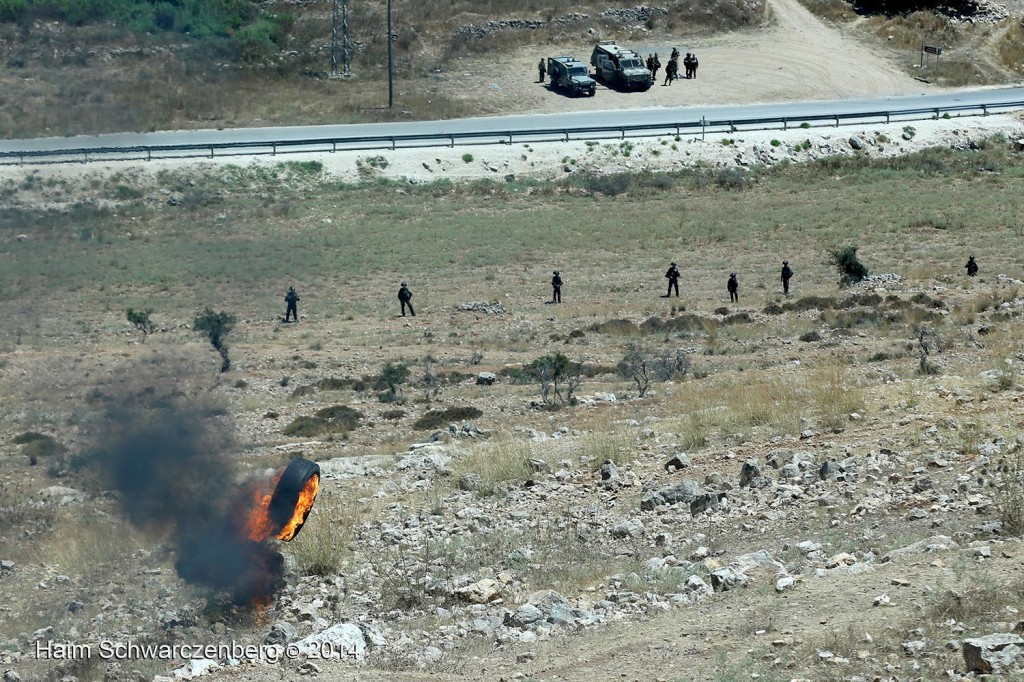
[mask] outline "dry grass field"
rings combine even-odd
[[[5,167],[0,175],[0,597],[0,670],[6,682],[207,679],[455,680],[977,680],[963,652],[973,637],[1022,631],[1024,504],[1024,282],[1020,119],[1009,119],[1010,136],[954,120],[938,146],[917,145],[926,125],[794,132],[700,141],[669,138],[540,149],[536,146],[231,164]],[[319,50],[272,66],[202,60],[191,42],[168,52],[150,35],[128,53],[54,50],[69,37],[109,47],[121,38],[104,27],[0,26],[2,129],[10,136],[158,128],[389,119],[372,103],[371,77],[341,84],[302,71],[322,69],[324,3],[292,3],[296,39]],[[908,93],[907,50],[924,32],[948,31],[951,65],[968,45],[988,46],[978,69],[951,69],[944,84],[1012,80],[1018,30],[1009,18],[990,25],[854,17],[832,3],[794,3],[728,3],[728,24],[678,21],[705,6],[682,2],[646,23],[599,23],[600,30],[654,45],[690,43],[717,57],[753,40],[791,56],[777,79],[712,78],[652,93],[664,107],[696,95],[709,102]],[[477,71],[485,43],[514,53],[515,74],[530,70],[538,51],[594,39],[585,22],[549,20],[605,8],[529,3],[517,9],[545,26],[479,39],[456,28],[507,16],[503,4],[395,4],[418,27],[400,67],[403,117],[445,116],[568,106],[500,65]],[[299,455],[321,463],[318,503],[295,542],[259,544],[284,556],[278,590],[239,598],[238,582],[264,567],[251,556],[217,573],[221,532],[243,522],[249,490]],[[95,655],[103,642],[190,645],[306,642],[348,626],[342,660],[320,660],[312,650],[284,658]],[[837,40],[865,57],[861,81],[821,58]],[[843,285],[832,254],[852,246],[872,277]],[[226,321],[226,372],[201,319]],[[380,81],[380,43],[367,39],[357,66]],[[396,292],[403,279],[413,289],[416,317],[400,317]],[[682,269],[680,297],[663,298],[670,261]],[[300,294],[298,323],[282,322],[287,287]],[[380,27],[380,5],[359,7],[359,21]],[[563,275],[562,304],[549,303],[552,270]],[[730,303],[724,284],[732,271],[740,278],[739,303]],[[797,272],[786,296],[778,277],[783,259]],[[47,642],[91,647],[44,657]],[[602,91],[603,107],[638,106]],[[501,98],[460,91],[476,81]],[[977,278],[964,274],[969,254],[981,265]]]
[[[678,172],[454,183],[337,182],[313,162],[108,175],[29,170],[0,189],[8,205],[0,218],[3,272],[2,388],[5,401],[0,556],[16,566],[0,577],[4,600],[0,636],[9,665],[34,678],[72,670],[81,679],[99,679],[113,670],[96,659],[64,667],[30,657],[32,634],[81,642],[131,635],[169,641],[262,640],[268,621],[218,607],[214,597],[175,578],[173,549],[157,529],[130,527],[88,457],[107,435],[96,419],[117,396],[168,396],[231,436],[230,457],[241,473],[279,466],[297,453],[345,469],[366,460],[382,474],[330,474],[306,530],[284,551],[293,562],[285,589],[265,618],[288,621],[312,603],[326,619],[363,618],[386,629],[386,641],[359,675],[476,680],[500,670],[536,679],[599,680],[625,673],[639,679],[834,679],[906,668],[923,677],[964,666],[959,652],[941,645],[958,631],[943,625],[967,593],[984,602],[952,617],[967,636],[1005,627],[1020,588],[1020,470],[1003,466],[1019,453],[1024,268],[1015,249],[1024,220],[1016,203],[1024,162],[1009,139],[994,136],[965,151],[934,149],[898,158],[837,157],[735,173],[698,165]],[[461,614],[459,600],[421,588],[504,570],[515,576],[506,599],[512,609],[537,590],[554,589],[583,603],[595,589],[669,595],[739,554],[765,549],[799,579],[793,600],[762,575],[745,590],[716,593],[691,608],[622,612],[613,623],[496,648],[486,635],[457,635],[443,619]],[[687,452],[698,481],[735,480],[743,461],[802,446],[821,459],[864,460],[864,479],[809,485],[805,503],[733,488],[730,508],[692,517],[671,507],[641,512],[641,498],[673,480],[663,463]],[[475,407],[471,423],[491,437],[464,438],[435,419],[452,462],[434,475],[391,472],[387,462],[438,429],[415,424],[430,411]],[[547,400],[528,367],[557,353],[582,364],[577,405]],[[227,340],[233,368],[221,375],[218,354],[190,326],[205,306],[238,318]],[[794,547],[807,539],[873,568],[864,575],[822,578]],[[616,367],[632,346],[648,359],[683,357],[674,373],[653,379],[644,398]],[[852,245],[871,272],[898,275],[843,289],[827,252]],[[885,553],[939,533],[957,538],[958,548],[911,563],[878,563]],[[666,555],[657,533],[674,536],[673,555],[721,557],[654,574],[645,560]],[[863,606],[908,572],[918,596],[866,614]],[[411,518],[435,536],[379,547],[380,533]],[[291,283],[300,291],[300,324],[282,324],[282,294]],[[414,289],[417,317],[400,318],[394,293],[402,278]],[[661,299],[670,259],[683,269],[681,298]],[[616,540],[603,539],[623,519],[642,519],[648,531]],[[610,460],[627,481],[617,493],[594,484]],[[929,631],[923,655],[905,655],[902,643],[917,626]],[[155,330],[144,337],[125,318],[127,309],[150,311]],[[379,379],[388,363],[409,367],[393,396]],[[319,426],[313,415],[342,413],[340,405],[359,415],[346,426]],[[148,678],[182,664],[139,660],[127,666]],[[782,295],[776,273],[783,258],[797,271],[789,298]],[[564,304],[547,305],[551,269],[562,270]],[[459,303],[498,300],[505,314],[459,311]],[[724,283],[732,270],[740,274],[740,303],[728,306]],[[591,522],[566,526],[579,504],[598,504]],[[967,254],[976,254],[983,272],[972,280],[962,270]],[[492,520],[450,533],[483,508]],[[481,370],[498,374],[494,386],[475,385]],[[978,543],[993,547],[992,560],[973,554]],[[537,475],[538,461],[568,476]],[[926,470],[934,487],[910,490]],[[279,668],[258,667],[246,673],[261,679]],[[445,646],[439,660],[416,646]],[[322,671],[346,679],[346,663]]]

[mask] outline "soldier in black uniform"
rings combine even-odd
[[[793,275],[793,271],[789,265],[788,260],[784,260],[781,272],[781,279],[785,296],[789,294],[789,282]]]
[[[559,271],[555,269],[551,282],[553,293],[552,303],[561,303],[561,292],[562,280]]]
[[[738,282],[736,273],[731,273],[727,283],[727,287],[730,297],[730,302],[738,302]]]
[[[293,285],[288,290],[288,291],[284,299],[287,304],[285,322],[289,322],[291,317],[293,316],[295,322],[298,322],[297,303],[300,299]]]
[[[672,59],[668,63],[666,67],[666,73],[664,85],[670,85],[676,79],[678,71],[678,64],[676,60]]]
[[[974,255],[971,255],[968,260],[965,266],[967,273],[968,277],[975,277],[978,273],[979,268]]]
[[[652,74],[652,81],[657,78],[657,73],[660,69],[662,65],[658,56],[656,52],[654,55]]]
[[[411,316],[416,316],[416,315],[411,302],[412,296],[412,292],[408,287],[407,282],[403,281],[400,288],[398,295],[401,305],[401,315],[406,317],[406,309],[407,305]]]
[[[691,78],[695,79],[697,70],[699,65],[698,59],[695,53],[691,55]]]
[[[665,276],[669,280],[668,285],[668,293],[663,297],[670,297],[674,288],[677,297],[679,297],[679,287],[678,285],[680,273],[675,262],[672,262]]]
[[[678,49],[679,48],[673,47],[670,57],[670,59],[673,59],[678,60],[680,53]]]
[[[686,79],[690,79],[692,72],[692,58],[691,53],[686,53],[686,54],[683,60],[684,71]]]
[[[538,64],[538,75],[540,84],[545,82],[546,70],[544,60],[545,59],[541,58]]]
[[[645,63],[646,66],[649,71],[654,72],[654,59],[653,54],[649,54],[649,55]]]

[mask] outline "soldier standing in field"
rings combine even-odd
[[[545,59],[541,58],[538,64],[538,77],[540,83],[545,83],[545,78],[546,70],[544,60]]]
[[[736,273],[731,273],[726,286],[730,296],[730,303],[734,302],[738,303],[738,282]]]
[[[665,276],[669,280],[668,285],[668,292],[664,297],[670,297],[674,288],[677,299],[679,296],[679,287],[678,285],[680,273],[675,262],[672,262]]]
[[[694,52],[691,56],[691,76],[694,80],[696,78],[696,74],[699,63],[697,57]]]
[[[653,54],[649,54],[649,55],[645,63],[646,66],[649,71],[654,72],[654,59]]]
[[[673,47],[670,57],[670,59],[673,59],[678,60],[680,53],[678,49],[679,48]]]
[[[285,322],[289,322],[293,316],[295,322],[299,322],[297,311],[297,303],[300,299],[294,287],[295,286],[290,286],[284,299],[286,303],[286,313]]]
[[[656,52],[654,55],[652,73],[652,83],[657,77],[657,73],[660,69],[662,65],[658,56]]]
[[[670,60],[666,67],[666,72],[664,85],[671,85],[672,81],[677,77],[678,69],[678,64],[676,60]]]
[[[561,303],[561,287],[563,283],[558,270],[555,270],[551,282],[553,292],[552,303]]]
[[[406,317],[406,309],[407,305],[411,316],[416,316],[416,315],[411,302],[412,296],[412,292],[408,287],[407,282],[403,281],[398,294],[401,306],[401,315]]]
[[[781,279],[785,296],[789,294],[789,282],[793,275],[793,270],[790,268],[788,260],[784,260],[781,272]]]
[[[965,266],[967,273],[968,277],[975,277],[978,273],[979,268],[974,255],[971,255],[968,260]]]

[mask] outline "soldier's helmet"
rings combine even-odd
[[[788,265],[788,260],[784,260],[783,263],[783,265]]]
[[[734,278],[738,275],[735,273],[731,273],[730,277]]]
[[[555,275],[559,275],[559,271],[557,270],[556,270],[552,273]]]
[[[402,281],[401,284],[402,287],[407,286],[407,282],[406,281]]]
[[[290,286],[288,290],[290,291],[288,292],[294,292],[295,290],[294,286]]]
[[[672,266],[676,266],[676,262],[671,262],[670,265]]]

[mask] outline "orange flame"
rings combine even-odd
[[[273,496],[261,490],[255,491],[253,497],[253,506],[248,515],[246,527],[248,538],[254,542],[261,542],[272,536],[282,541],[291,541],[303,526],[311,510],[319,490],[319,474],[310,477],[299,494],[298,499],[291,517],[279,531],[275,526],[274,521],[270,518],[269,509]],[[272,489],[276,487],[280,474],[269,484]]]
[[[304,524],[312,508],[319,489],[319,474],[313,474],[306,483],[301,491],[292,516],[277,535],[278,539],[285,541],[292,540]]]
[[[249,539],[254,542],[261,542],[271,536],[275,529],[269,514],[269,508],[273,495],[265,493],[263,489],[258,488],[253,491],[253,504],[248,516],[246,526],[246,532]],[[274,490],[281,476],[281,472],[269,484],[269,489]]]

